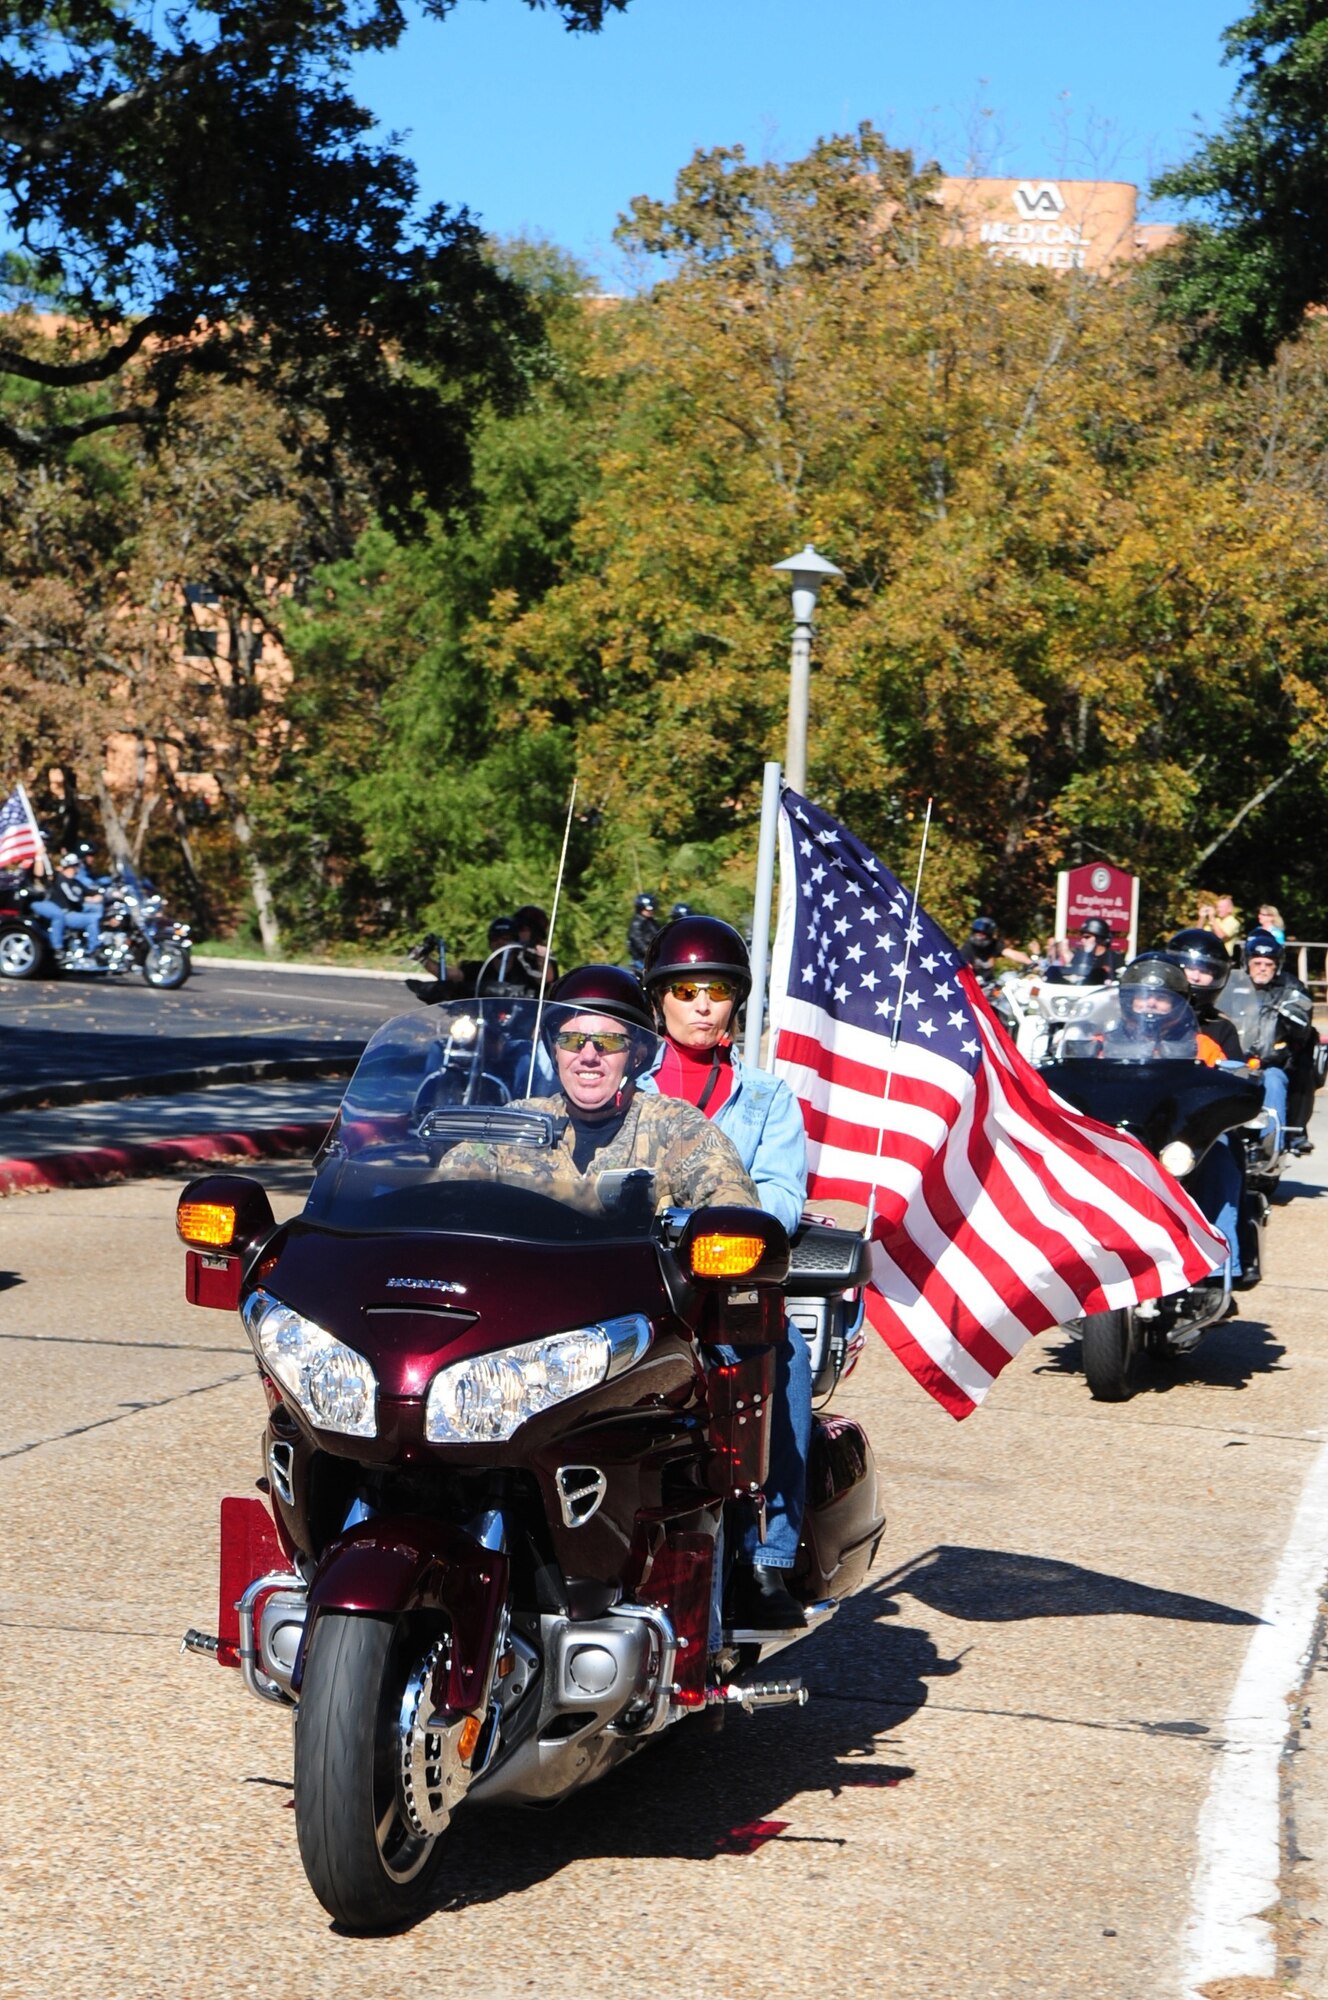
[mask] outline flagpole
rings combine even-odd
[[[544,955],[541,965],[541,974],[525,1095],[531,1095],[539,1045],[539,1038],[545,999],[548,968],[552,952],[559,905],[563,882],[578,781],[574,778],[570,795]]]
[[[53,873],[42,835],[34,814],[24,785],[19,781],[16,789],[38,848],[41,865],[36,872],[49,875]]]
[[[751,953],[752,986],[748,1001],[743,1058],[748,1067],[759,1068],[766,985],[769,961],[771,906],[773,890],[781,790],[781,765],[768,760],[764,766],[761,816],[758,848]],[[774,1050],[772,1044],[768,1066],[773,1069]]]
[[[870,1237],[874,1223],[885,1127],[885,1111],[890,1099],[897,1047],[901,1031],[908,968],[917,925],[916,921],[920,898],[920,888],[928,842],[934,800],[928,797],[910,916],[905,932],[904,958],[898,980],[899,990],[888,1048],[876,1153],[876,1166],[871,1187],[864,1233]]]

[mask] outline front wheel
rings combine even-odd
[[[35,978],[41,972],[50,954],[34,934],[19,924],[0,929],[0,976],[13,980],[25,980]]]
[[[1091,1394],[1095,1400],[1118,1402],[1130,1399],[1137,1385],[1139,1351],[1135,1336],[1133,1314],[1127,1309],[1088,1315],[1083,1322],[1082,1346],[1083,1368]]]
[[[382,1932],[403,1928],[428,1911],[444,1857],[444,1836],[461,1775],[451,1731],[427,1732],[433,1670],[445,1642],[415,1619],[389,1619],[331,1611],[319,1615],[309,1642],[295,1730],[294,1803],[301,1858],[314,1893],[333,1919],[356,1931]]]
[[[151,946],[142,965],[143,976],[150,985],[161,990],[173,990],[182,986],[191,974],[188,956],[180,945],[168,942]]]

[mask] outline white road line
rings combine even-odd
[[[1272,1587],[1263,1606],[1223,1725],[1224,1747],[1219,1754],[1199,1825],[1198,1858],[1183,1960],[1184,2000],[1201,2000],[1198,1987],[1220,1979],[1273,1976],[1277,1968],[1273,1929],[1262,1917],[1278,1899],[1280,1856],[1279,1765],[1289,1726],[1288,1702],[1307,1670],[1320,1594],[1328,1567],[1328,1445],[1323,1446],[1310,1469]]]
[[[309,1009],[316,1011],[326,1008],[354,1011],[361,1014],[372,1012],[379,1016],[383,1011],[382,1006],[369,998],[359,1001],[320,995],[315,1000],[301,995]],[[265,990],[228,986],[223,989],[228,994],[258,998],[274,1005],[283,997]]]

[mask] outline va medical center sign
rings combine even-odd
[[[992,261],[1017,261],[1028,265],[1059,269],[1084,269],[1091,244],[1083,223],[1066,217],[1066,199],[1057,182],[1021,182],[1016,187],[1012,202],[1017,220],[985,219],[979,223],[979,239]]]
[[[939,187],[941,204],[956,218],[958,240],[974,244],[993,262],[1012,262],[1059,271],[1105,269],[1133,258],[1140,251],[1136,187],[1129,183],[1069,181],[1045,179],[962,179],[948,176]]]
[[[1073,940],[1090,917],[1101,917],[1110,924],[1114,944],[1132,958],[1137,949],[1139,879],[1109,862],[1099,861],[1057,874],[1056,937]]]

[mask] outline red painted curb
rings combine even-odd
[[[135,1144],[61,1152],[30,1159],[0,1159],[0,1196],[31,1190],[93,1185],[118,1179],[147,1176],[173,1166],[236,1158],[309,1157],[328,1129],[329,1119],[293,1123],[251,1131],[228,1131],[141,1142]]]

